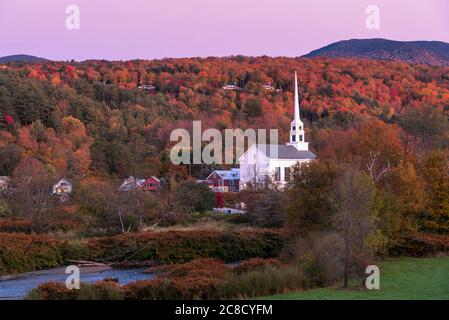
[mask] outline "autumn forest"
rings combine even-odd
[[[223,58],[187,58],[154,60],[15,63],[0,66],[0,176],[11,177],[11,190],[2,192],[0,200],[0,252],[0,274],[28,271],[63,265],[68,259],[90,260],[115,263],[134,260],[174,265],[160,273],[172,282],[163,284],[158,279],[124,288],[100,289],[120,292],[121,298],[188,298],[247,297],[284,292],[286,283],[275,289],[243,292],[237,283],[244,283],[247,272],[279,273],[299,281],[288,289],[310,288],[340,281],[342,273],[322,267],[336,264],[338,257],[323,258],[320,250],[339,252],[338,242],[353,252],[340,260],[356,275],[367,262],[389,256],[423,256],[449,250],[449,68],[404,63],[357,59],[258,57],[234,56]],[[297,70],[301,116],[305,124],[307,139],[318,160],[295,168],[285,190],[277,190],[267,185],[254,187],[239,193],[215,194],[194,180],[204,179],[220,165],[175,165],[170,162],[170,133],[177,128],[191,129],[192,120],[201,120],[203,128],[252,128],[279,129],[279,143],[286,143],[293,110],[293,73]],[[152,176],[161,178],[161,190],[156,194],[119,193],[116,188],[129,176],[143,177]],[[74,191],[69,200],[62,202],[47,192],[60,178],[72,180]],[[210,213],[217,202],[230,206],[239,201],[247,203],[247,214],[232,217]],[[231,275],[221,262],[248,261]],[[296,266],[301,265],[312,273],[297,279]],[[50,295],[59,290],[44,286],[37,294]],[[314,264],[305,253],[328,260]],[[145,243],[156,243],[159,250],[149,250]],[[188,283],[199,282],[197,289],[187,290]],[[350,241],[340,236],[348,233],[354,236]],[[183,279],[176,268],[188,271]],[[224,90],[226,84],[234,85],[233,90]],[[205,275],[215,272],[213,282]],[[75,298],[65,291],[62,298]],[[350,219],[359,227],[347,225]],[[364,208],[355,208],[355,203],[363,204]],[[309,243],[308,249],[297,243]]]

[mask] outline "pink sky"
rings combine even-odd
[[[0,56],[23,53],[59,60],[75,59],[80,60],[91,58],[118,59],[204,56],[249,55],[298,56],[333,42],[353,38],[375,38],[379,37],[397,40],[437,40],[449,42],[449,1],[445,0],[269,0],[130,0],[123,1],[113,0],[0,0]],[[65,28],[65,7],[71,4],[78,5],[81,11],[81,28],[77,31],[71,31]],[[381,24],[380,30],[369,30],[365,28],[365,8],[371,4],[380,6]]]

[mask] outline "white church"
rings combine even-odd
[[[308,145],[305,139],[304,125],[300,118],[299,99],[298,94],[297,75],[295,70],[294,93],[294,117],[290,127],[290,141],[284,145],[253,144],[239,159],[240,171],[240,190],[244,189],[249,182],[256,183],[265,181],[268,179],[274,179],[275,183],[281,186],[285,183],[290,167],[298,163],[303,163],[308,162],[316,158],[315,154],[309,150]]]

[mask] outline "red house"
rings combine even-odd
[[[157,178],[153,176],[151,176],[144,181],[140,187],[143,191],[147,191],[154,192],[158,190],[160,186],[160,180]]]
[[[230,170],[215,170],[208,176],[206,180],[212,188],[214,192],[239,192],[240,176],[240,168],[233,168]]]

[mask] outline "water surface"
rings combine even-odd
[[[23,299],[28,292],[40,284],[47,282],[58,282],[64,284],[68,275],[65,272],[65,268],[54,268],[56,269],[51,269],[20,274],[9,277],[2,277],[3,280],[0,280],[0,300]],[[121,285],[140,280],[148,280],[154,277],[154,275],[144,273],[145,268],[110,269],[100,268],[80,268],[80,281],[86,283],[91,283],[108,278],[117,278]]]

